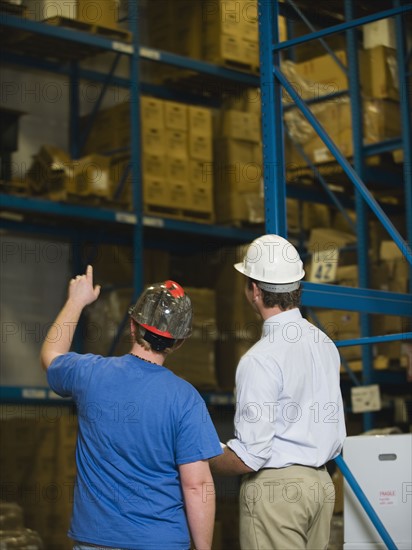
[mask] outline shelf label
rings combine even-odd
[[[162,219],[151,217],[144,216],[143,219],[143,225],[149,227],[163,228],[165,224],[164,225],[164,220]]]
[[[330,283],[335,282],[339,256],[339,249],[335,247],[329,247],[325,250],[321,250],[312,255],[312,260],[310,282],[319,283]]]
[[[114,41],[112,43],[112,49],[115,51],[122,53],[128,54],[132,54],[134,53],[134,49],[133,45],[127,44],[122,42]]]
[[[160,60],[161,59],[161,55],[159,51],[148,48],[143,47],[139,49],[140,56],[150,59],[156,60]]]
[[[137,216],[133,214],[124,212],[118,212],[115,214],[115,218],[117,222],[125,223],[133,225],[137,223]]]
[[[22,397],[28,399],[46,399],[47,395],[47,393],[46,389],[30,388],[23,388],[22,391]]]
[[[352,409],[353,413],[360,413],[373,411],[377,411],[381,409],[381,405],[380,390],[379,385],[375,384],[374,385],[354,387],[352,387],[351,391]]]

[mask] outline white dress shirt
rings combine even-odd
[[[236,395],[235,438],[226,443],[241,459],[246,465],[256,471],[264,467],[279,468],[295,464],[320,467],[339,454],[346,434],[343,405],[339,382],[340,362],[339,352],[333,342],[321,331],[302,317],[300,310],[296,308],[271,317],[264,322],[262,338],[240,359],[236,374]]]

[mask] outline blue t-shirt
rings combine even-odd
[[[68,534],[73,539],[94,544],[138,550],[157,549],[180,550],[189,548],[190,540],[179,476],[178,465],[199,461],[221,454],[220,443],[203,399],[191,385],[164,367],[146,362],[131,355],[105,358],[96,355],[69,353],[55,358],[47,372],[49,385],[59,395],[72,397],[77,405],[79,428],[76,452],[77,472],[72,519]]]

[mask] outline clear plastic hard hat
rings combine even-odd
[[[268,234],[255,239],[248,247],[243,262],[234,265],[235,269],[247,276],[260,282],[269,283],[265,288],[270,291],[276,292],[289,291],[299,287],[299,283],[289,288],[285,287],[274,288],[278,285],[289,285],[292,283],[296,283],[302,279],[305,274],[299,254],[295,247],[288,241],[280,236],[272,234]],[[271,289],[270,284],[275,286]]]
[[[134,306],[130,308],[129,312],[132,318],[139,324],[148,330],[158,335],[173,339],[182,339],[187,338],[191,335],[192,327],[192,306],[190,298],[186,295],[182,287],[174,281],[169,280],[164,282],[152,284],[145,289]]]

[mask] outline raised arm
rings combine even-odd
[[[190,531],[196,550],[210,550],[212,545],[213,532],[215,515],[215,497],[214,484],[207,460],[185,464],[179,466],[179,469],[187,516]]]
[[[67,353],[70,349],[72,343],[74,332],[77,326],[81,313],[85,306],[90,304],[96,300],[100,293],[100,285],[93,286],[93,268],[89,265],[86,270],[86,274],[80,275],[70,280],[67,300],[48,332],[42,346],[40,356],[42,367],[46,370],[57,356]]]

